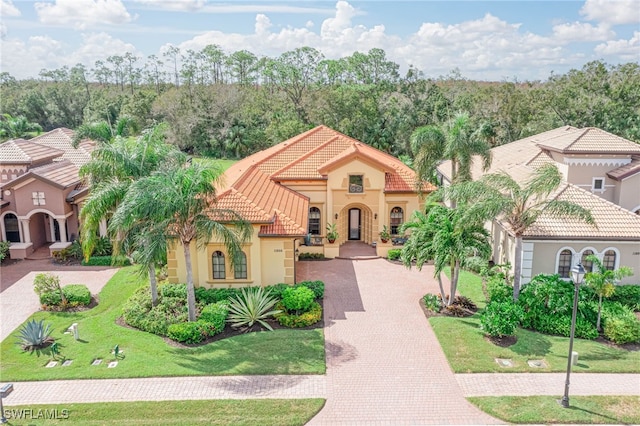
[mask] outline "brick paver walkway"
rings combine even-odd
[[[314,425],[364,424],[494,424],[500,422],[482,412],[467,402],[425,317],[418,302],[422,295],[435,289],[432,267],[426,267],[420,272],[389,263],[382,259],[356,261],[336,260],[329,262],[307,262],[298,269],[310,278],[322,276],[326,284],[325,307],[325,334],[327,353],[327,401],[325,407],[309,424]]]

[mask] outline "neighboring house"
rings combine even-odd
[[[297,253],[303,252],[323,253],[327,257],[338,257],[340,245],[346,241],[358,241],[368,244],[375,244],[378,255],[385,255],[392,242],[384,244],[379,241],[379,234],[384,224],[393,232],[414,211],[422,207],[421,194],[426,194],[435,188],[425,184],[418,192],[415,173],[398,159],[324,126],[320,126],[240,161],[226,171],[224,177],[225,184],[218,191],[217,207],[232,209],[240,214],[253,225],[253,238],[244,246],[244,255],[232,269],[223,244],[217,241],[209,241],[202,250],[192,246],[193,274],[196,285],[212,287],[259,285],[294,282]],[[183,250],[178,247],[168,252],[169,279],[173,282],[186,282]],[[333,244],[325,239],[327,223],[336,224],[339,237]]]
[[[65,248],[79,235],[79,203],[87,194],[87,188],[82,185],[79,176],[79,167],[90,159],[90,154],[95,145],[93,141],[82,141],[77,148],[72,147],[73,133],[70,129],[58,128],[30,140],[17,139],[4,142],[0,146],[0,237],[2,241],[11,241],[10,256],[14,259],[20,259],[28,256],[40,247],[47,246],[51,252]]]
[[[473,168],[473,178],[477,179],[484,173],[506,172],[519,182],[523,184],[534,169],[546,163],[554,163],[564,176],[565,181],[550,197],[573,202],[590,210],[598,227],[589,225],[579,220],[553,218],[543,214],[523,235],[523,253],[515,253],[513,234],[507,225],[497,220],[490,225],[493,243],[493,262],[498,263],[514,263],[515,256],[522,256],[522,284],[528,283],[532,277],[540,273],[556,273],[565,278],[569,278],[571,268],[580,261],[589,271],[592,265],[586,259],[587,255],[596,254],[610,270],[624,265],[634,268],[636,275],[627,278],[622,282],[638,282],[640,265],[640,145],[596,128],[579,129],[566,126],[503,145],[492,149],[493,162],[489,171],[482,171],[480,162],[476,161]],[[445,162],[437,168],[445,185],[450,183],[451,162]]]

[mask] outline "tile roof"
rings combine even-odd
[[[586,154],[584,153],[603,154],[640,154],[640,145],[628,140],[597,128],[584,128],[571,131],[553,138],[547,138],[538,142],[538,146],[554,151],[565,153]]]
[[[590,225],[578,219],[559,218],[544,213],[525,231],[524,236],[530,238],[579,239],[626,240],[640,240],[640,216],[633,213],[590,192],[566,182],[553,197],[559,200],[572,202],[590,210],[596,226]]]
[[[481,162],[475,161],[472,167],[472,175],[474,179],[480,178],[483,174],[505,172],[518,182],[524,183],[534,170],[541,165],[554,160],[544,151],[547,149],[571,153],[579,152],[596,154],[602,151],[603,144],[607,144],[605,154],[613,153],[612,148],[620,149],[619,154],[634,152],[635,147],[627,144],[635,144],[640,152],[640,146],[598,129],[577,129],[570,126],[565,126],[556,129],[496,147],[492,149],[493,161],[488,171],[483,171]],[[542,214],[537,221],[526,230],[524,236],[531,238],[570,239],[627,239],[640,240],[640,217],[619,206],[574,185],[564,182],[558,191],[549,197],[573,202],[590,210],[598,227],[589,226],[578,219],[556,218]],[[640,171],[640,165],[634,156],[633,162],[609,172],[613,174],[612,178],[624,178]],[[451,168],[451,161],[445,161],[437,169],[450,180]],[[594,150],[596,145],[594,141],[596,137],[602,137],[601,151],[586,151],[589,146]]]
[[[61,158],[69,160],[79,167],[88,162],[91,158],[91,153],[96,146],[96,142],[87,139],[80,141],[77,148],[73,147],[74,132],[67,128],[58,128],[51,131],[35,137],[30,141],[63,151],[64,153]]]
[[[415,173],[398,159],[325,126],[319,126],[242,160],[230,167],[225,173],[223,183],[219,185],[218,207],[233,209],[253,223],[266,223],[261,227],[260,236],[305,235],[307,231],[308,211],[309,198],[283,186],[280,182],[291,180],[315,180],[326,179],[326,172],[334,165],[345,159],[357,156],[363,160],[375,163],[386,172],[385,192],[415,192]],[[435,187],[428,185],[423,188],[430,191]]]
[[[607,173],[608,176],[615,180],[622,180],[635,174],[640,173],[640,156],[632,156],[632,160],[630,163],[626,164],[608,172]]]
[[[63,155],[64,151],[47,146],[22,139],[10,140],[0,144],[0,164],[35,164],[52,160]]]
[[[62,160],[64,161],[54,162],[41,166],[32,168],[27,172],[8,182],[3,183],[1,187],[11,187],[29,178],[34,178],[46,181],[62,189],[77,185],[80,183],[79,172],[79,168],[68,160]]]

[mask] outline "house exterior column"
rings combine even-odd
[[[1,218],[0,221],[0,241],[7,241],[5,228],[4,223],[4,218]]]
[[[103,237],[107,236],[107,224],[106,219],[102,219],[99,223],[99,234],[102,238]]]
[[[21,225],[20,229],[22,229],[22,238],[24,243],[31,243],[30,230],[29,225],[30,227],[30,219],[26,218],[27,219],[19,219],[19,221]]]
[[[53,217],[49,215],[48,217],[49,221],[50,240],[50,241],[54,242],[56,241],[55,234],[54,218]]]
[[[63,242],[67,242],[66,229],[66,218],[56,218],[57,221],[59,225],[60,241]]]

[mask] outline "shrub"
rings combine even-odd
[[[240,289],[232,288],[208,289],[201,287],[196,287],[195,292],[196,300],[206,305],[223,301],[228,301],[232,297],[240,295],[241,293]],[[184,293],[186,298],[186,285],[182,285],[184,289]]]
[[[80,263],[85,266],[110,266],[114,265],[123,266],[127,266],[131,264],[129,260],[123,256],[113,257],[109,255],[107,256],[93,256],[87,261],[84,260]]]
[[[261,325],[270,330],[273,328],[266,322],[267,318],[281,311],[272,309],[277,302],[277,299],[270,295],[269,291],[261,287],[253,287],[255,288],[243,289],[240,296],[234,297],[230,300],[229,311],[229,321],[233,327],[245,327],[250,328],[256,323]]]
[[[464,263],[464,269],[479,274],[483,271],[487,269],[488,265],[487,259],[478,256],[474,256],[467,259]]]
[[[112,244],[110,240],[106,237],[101,237],[97,240],[93,251],[93,255],[97,257],[108,256],[112,256]]]
[[[215,328],[215,333],[218,333],[224,330],[225,324],[229,311],[228,302],[224,301],[219,302],[205,306],[202,310],[200,315],[199,320],[205,322],[212,324]]]
[[[30,319],[19,331],[19,343],[23,349],[32,351],[42,347],[54,340],[50,336],[52,331],[51,324],[44,324],[44,320],[37,321],[34,319]]]
[[[313,259],[324,259],[325,257],[323,253],[300,253],[298,257],[300,259],[298,260]]]
[[[621,316],[607,319],[604,325],[604,334],[606,338],[617,344],[632,343],[640,342],[640,321],[632,314],[629,316]]]
[[[187,298],[187,293],[186,284],[169,284],[161,286],[160,292],[163,297],[170,297]],[[196,290],[200,290],[199,286]]]
[[[202,331],[203,325],[197,322],[184,322],[180,323],[172,324],[168,327],[167,336],[172,340],[183,343],[192,344],[201,342],[204,337]]]
[[[628,285],[619,285],[615,287],[615,291],[609,300],[615,302],[619,302],[634,311],[640,311],[640,284],[632,284]]]
[[[322,309],[319,303],[313,301],[307,312],[305,312],[299,315],[283,313],[276,314],[276,317],[279,323],[283,326],[291,328],[297,328],[306,327],[315,324],[321,320],[322,316]],[[284,305],[280,304],[280,306],[284,307]]]
[[[402,249],[390,249],[389,251],[388,249],[387,256],[388,260],[396,260],[400,259]]]
[[[49,291],[39,295],[40,304],[44,306],[58,306],[62,304],[62,299],[59,291]]]
[[[513,302],[509,301],[491,302],[487,305],[480,318],[481,328],[487,335],[494,337],[501,337],[514,335],[522,317],[523,313],[522,308]]]
[[[323,298],[325,289],[325,285],[323,281],[318,280],[314,281],[303,281],[295,285],[298,286],[303,286],[313,291],[316,299],[321,299]]]
[[[295,312],[296,315],[306,312],[314,301],[315,296],[313,291],[304,286],[300,286],[293,288],[289,288],[284,291],[282,295],[282,302],[288,312]]]
[[[0,241],[0,261],[2,261],[7,258],[9,257],[10,249],[10,245],[11,243],[7,241]]]
[[[144,331],[164,336],[166,336],[170,325],[187,321],[188,317],[188,310],[186,304],[186,298],[170,297],[159,297],[158,306],[152,307],[150,291],[148,287],[141,287],[128,299],[123,306],[123,319],[129,325]]]
[[[89,305],[91,301],[91,295],[90,291],[86,285],[78,284],[71,284],[63,287],[63,293],[68,302],[70,306],[85,305]]]
[[[39,295],[46,292],[61,291],[60,280],[58,276],[51,273],[40,273],[35,275],[34,280],[34,291]]]
[[[486,298],[488,303],[495,302],[505,302],[509,301],[513,299],[513,291],[512,287],[506,284],[503,277],[498,275],[495,275],[488,278],[485,285],[486,289]]]
[[[82,259],[83,256],[81,244],[76,240],[68,247],[58,251],[53,252],[53,257],[55,261],[60,262],[65,262],[71,259],[77,260]]]
[[[437,313],[441,311],[442,307],[442,303],[441,299],[439,295],[431,294],[425,294],[422,299],[427,310]]]
[[[454,299],[453,304],[457,305],[468,310],[474,311],[478,309],[475,303],[469,298],[465,296],[456,296]]]
[[[469,315],[468,311],[460,306],[461,305],[452,304],[444,307],[444,312],[446,315],[460,317],[464,317]]]

